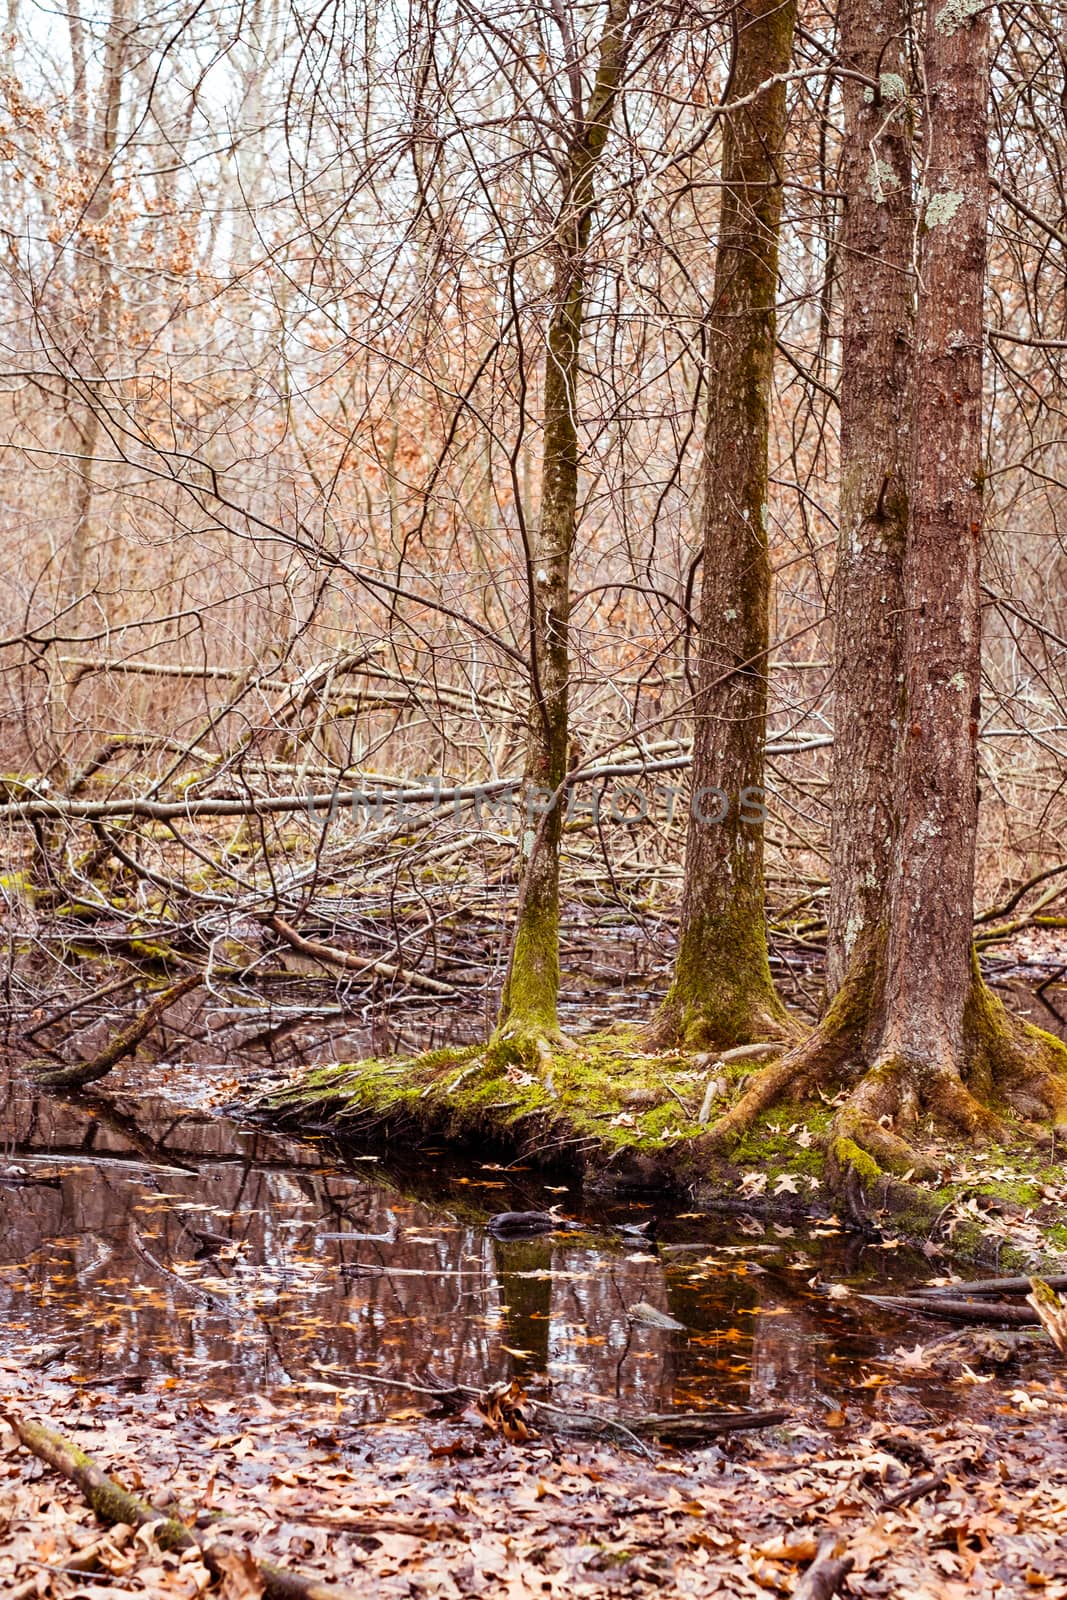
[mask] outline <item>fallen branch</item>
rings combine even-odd
[[[43,1087],[68,1089],[83,1087],[106,1076],[120,1060],[132,1053],[164,1014],[180,999],[204,982],[204,974],[195,971],[156,996],[134,1021],[116,1035],[102,1051],[87,1061],[76,1065],[37,1073],[37,1082]]]
[[[936,1473],[915,1480],[894,1493],[883,1497],[876,1508],[879,1513],[892,1509],[897,1509],[910,1505],[945,1486],[947,1480],[944,1473]]]
[[[1030,1280],[1031,1291],[1026,1300],[1034,1309],[1042,1325],[1060,1353],[1067,1356],[1067,1306],[1054,1291],[1047,1281],[1035,1277]]]
[[[745,1412],[712,1411],[659,1414],[621,1418],[562,1409],[544,1402],[526,1399],[525,1403],[539,1425],[553,1431],[581,1437],[604,1438],[627,1434],[639,1440],[652,1439],[664,1444],[697,1445],[730,1432],[754,1430],[774,1426],[786,1420],[789,1414],[785,1411]]]
[[[299,954],[357,973],[371,973],[402,982],[439,996],[455,998],[457,991],[448,984],[390,962],[363,958],[329,945],[306,939],[274,912],[264,918],[265,923]]]
[[[773,1426],[789,1419],[786,1411],[744,1412],[713,1411],[659,1414],[623,1418],[559,1407],[521,1395],[521,1406],[540,1427],[574,1436],[605,1439],[637,1445],[643,1451],[645,1438],[675,1444],[697,1444],[728,1432],[743,1431]],[[422,1395],[451,1410],[470,1399],[484,1403],[493,1392],[466,1385],[434,1386],[314,1364],[312,1369],[331,1381],[379,1384],[383,1387]]]
[[[999,1301],[993,1302],[970,1301],[962,1299],[937,1298],[933,1296],[884,1296],[864,1295],[863,1298],[877,1305],[893,1310],[916,1312],[929,1317],[962,1322],[1032,1326],[1039,1320],[1036,1315],[1013,1303]]]
[[[938,1298],[993,1294],[1024,1294],[1031,1290],[1033,1279],[1027,1276],[991,1278],[966,1282],[953,1282],[942,1285],[931,1285],[915,1291],[924,1297]],[[1051,1289],[1058,1290],[1067,1290],[1067,1275],[1055,1275],[1044,1280]]]
[[[123,1523],[133,1527],[152,1526],[155,1543],[163,1550],[179,1552],[196,1548],[214,1578],[222,1578],[235,1559],[243,1563],[250,1559],[247,1548],[201,1533],[173,1515],[166,1516],[107,1476],[91,1457],[66,1438],[43,1425],[23,1419],[8,1409],[0,1412],[25,1447],[44,1462],[76,1484],[99,1519],[108,1524]],[[257,1563],[265,1600],[357,1600],[355,1592],[300,1575],[262,1561]]]
[[[821,1541],[815,1560],[801,1579],[793,1593],[793,1600],[828,1600],[838,1592],[854,1565],[854,1558],[844,1554],[838,1554],[839,1540],[838,1535],[832,1535]]]

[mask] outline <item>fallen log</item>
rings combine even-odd
[[[993,1294],[1027,1294],[1031,1287],[1031,1278],[1026,1276],[991,1278],[966,1282],[952,1282],[947,1284],[926,1286],[915,1290],[915,1294],[925,1297],[938,1298]],[[1067,1275],[1053,1275],[1044,1280],[1052,1290],[1067,1290]]]
[[[214,1578],[220,1579],[234,1562],[246,1563],[249,1559],[247,1548],[200,1532],[173,1515],[165,1515],[106,1475],[93,1459],[72,1442],[47,1427],[22,1418],[9,1409],[1,1409],[0,1415],[14,1431],[22,1444],[36,1456],[76,1484],[99,1519],[110,1525],[121,1523],[134,1527],[152,1525],[155,1542],[163,1550],[179,1552],[196,1548]],[[262,1562],[256,1562],[265,1600],[357,1600],[357,1593]]]
[[[928,1317],[954,1321],[1017,1326],[1034,1326],[1039,1320],[1035,1313],[1010,1302],[940,1298],[932,1296],[887,1296],[865,1295],[861,1298],[886,1309],[918,1313]]]
[[[490,1218],[486,1225],[486,1231],[501,1240],[525,1239],[560,1231],[574,1231],[582,1229],[580,1223],[558,1216],[554,1212],[527,1211],[500,1213]]]

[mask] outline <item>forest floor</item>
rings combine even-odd
[[[29,1367],[22,1355],[0,1347],[0,1591],[13,1600],[112,1600],[129,1594],[254,1600],[263,1590],[253,1562],[237,1563],[219,1579],[193,1554],[162,1552],[148,1529],[105,1532],[75,1486],[20,1445],[11,1420],[37,1420],[69,1437],[130,1489],[265,1559],[370,1597],[684,1596],[792,1594],[826,1543],[853,1563],[840,1594],[934,1600],[1033,1593],[1067,1600],[1067,1369],[1031,1361],[986,1364],[981,1347],[921,1326],[867,1365],[845,1404],[793,1406],[785,1423],[695,1450],[650,1445],[640,1452],[543,1433],[522,1440],[471,1405],[459,1417],[435,1418],[412,1396],[371,1420],[354,1419],[353,1390],[342,1377],[220,1398],[163,1374],[134,1391],[116,1373],[86,1382]],[[1002,1272],[1062,1252],[1067,1236],[1067,1183],[1054,1155],[1020,1145],[1016,1151],[943,1149],[945,1184],[928,1192],[938,1223],[913,1230],[940,1267],[976,1239]],[[572,1130],[586,1147],[593,1138],[638,1181],[667,1149],[701,1137],[699,1113],[715,1063],[690,1064],[691,1082],[635,1051],[629,1063],[616,1030],[608,1105],[590,1101],[579,1080],[602,1061],[570,1053],[577,1097],[595,1126]],[[716,1180],[722,1201],[742,1213],[830,1215],[835,1207],[817,1172],[820,1106],[800,1116],[783,1105]],[[479,1084],[477,1067],[459,1087],[472,1093],[481,1126],[488,1106],[506,1137],[525,1096],[544,1092],[506,1064]],[[479,1059],[478,1046],[463,1047],[438,1090],[404,1078],[405,1103],[431,1113],[462,1100],[449,1086]],[[371,1097],[346,1128],[363,1139],[387,1131],[382,1099]],[[375,1068],[382,1096],[404,1075],[395,1056]],[[216,1105],[240,1089],[236,1076],[212,1074]],[[119,1076],[159,1082],[172,1068],[120,1067]],[[206,1010],[172,1019],[199,1040]],[[873,1208],[872,1226],[903,1236],[900,1221]],[[553,1100],[567,1084],[565,1063],[554,1073]]]
[[[343,1387],[211,1403],[167,1389],[117,1400],[79,1391],[0,1359],[4,1413],[43,1420],[79,1443],[104,1469],[162,1507],[176,1504],[252,1554],[365,1596],[508,1597],[790,1595],[826,1540],[853,1563],[840,1594],[938,1600],[1041,1594],[1052,1600],[1067,1598],[1067,1383],[984,1372],[957,1358],[942,1364],[946,1389],[932,1410],[911,1382],[937,1357],[933,1347],[914,1346],[873,1372],[853,1411],[795,1416],[772,1431],[733,1435],[711,1449],[648,1448],[644,1454],[546,1436],[510,1442],[474,1408],[443,1422],[407,1408],[362,1427],[346,1422]],[[162,1553],[148,1529],[103,1531],[73,1485],[23,1450],[6,1423],[0,1432],[0,1585],[8,1597],[99,1600],[142,1594],[185,1600],[207,1593],[252,1600],[263,1591],[252,1563],[232,1563],[228,1576],[214,1580],[198,1556]],[[90,1546],[92,1573],[69,1570]]]

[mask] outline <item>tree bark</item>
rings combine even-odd
[[[630,44],[626,23],[628,0],[609,0],[595,84],[568,151],[566,186],[558,223],[558,252],[545,372],[540,522],[528,556],[531,686],[520,816],[524,877],[499,1018],[500,1028],[521,1042],[558,1040],[559,942],[559,862],[569,738],[568,718],[570,578],[577,514],[579,451],[576,404],[586,276],[586,257],[595,202],[595,171],[605,146]],[[540,810],[552,799],[546,816]]]
[[[775,346],[779,232],[782,209],[782,157],[787,125],[785,85],[778,82],[726,120],[722,158],[722,205],[712,307],[708,319],[708,401],[702,469],[703,564],[698,691],[696,699],[691,799],[679,941],[673,984],[651,1034],[657,1043],[719,1048],[787,1035],[792,1030],[770,979],[765,924],[762,809],[768,672],[770,585],[767,524],[769,414]],[[766,79],[789,70],[796,17],[796,0],[743,0],[736,10],[737,38],[730,93],[736,100],[754,93]]]
[[[840,247],[842,263],[842,337],[840,510],[834,590],[835,633],[832,863],[827,946],[827,994],[838,993],[852,957],[868,979],[884,918],[895,828],[893,771],[902,711],[903,570],[908,521],[908,393],[914,323],[912,136],[906,44],[910,8],[905,0],[842,0],[839,11],[839,50],[844,67],[879,83],[875,91],[854,78],[844,78],[843,214]]]
[[[903,571],[904,724],[898,757],[899,825],[890,909],[882,1054],[906,1061],[925,1075],[960,1075],[964,1059],[963,1021],[971,983],[974,880],[977,833],[977,740],[979,720],[981,626],[979,568],[983,507],[982,422],[986,234],[988,219],[988,21],[984,12],[964,17],[958,0],[928,0],[924,53],[927,104],[908,539]]]
[[[846,665],[838,695],[872,693],[869,707],[884,710],[896,701],[898,661],[903,690],[895,749],[891,752],[880,729],[867,739],[853,727],[854,795],[873,800],[879,780],[886,791],[877,811],[892,827],[888,882],[878,894],[853,879],[860,853],[840,853],[839,959],[845,972],[825,1018],[810,1039],[757,1077],[740,1102],[715,1125],[711,1142],[728,1146],[778,1095],[814,1085],[850,1089],[829,1130],[830,1166],[840,1180],[870,1187],[882,1168],[926,1174],[934,1165],[900,1135],[924,1117],[972,1137],[1005,1135],[997,1106],[1067,1125],[1067,1050],[1057,1039],[1011,1017],[982,981],[972,943],[976,840],[981,610],[983,304],[989,188],[987,168],[988,22],[967,0],[928,0],[923,57],[926,93],[921,234],[908,462],[907,534],[900,580],[899,630],[879,637],[881,683]],[[838,640],[864,640],[863,618],[873,618],[888,574],[874,559],[856,567],[850,556],[847,576],[855,615],[846,617]],[[862,436],[852,415],[842,476],[844,506],[860,506],[858,486],[872,483],[868,463],[851,458]],[[846,391],[856,400],[870,348],[849,327],[845,355],[855,365]],[[887,860],[865,818],[856,823],[856,840],[872,848],[869,871],[884,871]],[[854,914],[862,930],[844,965],[844,929]],[[868,704],[843,706],[846,723],[869,714]]]

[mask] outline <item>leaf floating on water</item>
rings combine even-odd
[[[644,1302],[638,1302],[626,1308],[630,1320],[647,1326],[670,1331],[686,1331],[685,1325],[667,1314]]]

